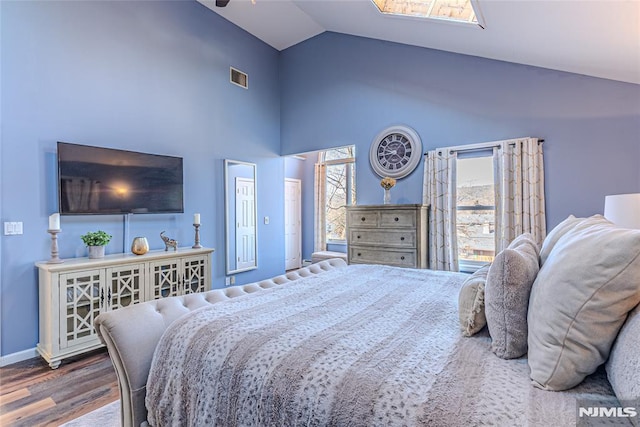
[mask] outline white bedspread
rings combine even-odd
[[[353,265],[198,310],[176,321],[166,332],[156,350],[147,386],[148,421],[154,426],[199,426],[203,425],[248,426],[330,425],[334,426],[497,425],[563,425],[575,423],[575,399],[588,392],[603,397],[612,394],[607,382],[598,374],[572,393],[553,393],[534,389],[529,383],[526,359],[507,361],[499,359],[489,351],[489,339],[486,334],[470,338],[461,337],[458,326],[457,305],[458,291],[465,274],[364,265]]]

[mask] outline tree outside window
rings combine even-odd
[[[324,151],[320,153],[320,162],[326,163],[326,235],[328,241],[346,241],[346,206],[355,204],[356,198],[355,171],[355,146],[348,146]]]

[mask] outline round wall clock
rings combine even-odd
[[[407,126],[397,125],[388,128],[379,133],[372,142],[370,149],[370,162],[373,169],[380,177],[403,178],[412,172],[418,165],[422,157],[422,146],[420,138],[416,131]]]

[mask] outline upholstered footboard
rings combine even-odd
[[[139,304],[99,315],[96,320],[96,329],[101,340],[106,345],[117,374],[121,396],[122,426],[139,426],[146,421],[147,412],[145,407],[146,383],[155,349],[162,335],[169,325],[183,315],[199,308],[242,295],[273,287],[326,271],[347,266],[343,259],[330,259],[271,279],[249,284],[182,296],[160,299]]]

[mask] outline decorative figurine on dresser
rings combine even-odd
[[[168,251],[169,247],[172,247],[176,252],[178,245],[178,241],[174,239],[168,237],[164,235],[165,231],[160,232],[160,236],[162,239],[165,245],[165,251]]]
[[[420,138],[416,131],[406,126],[399,125],[389,127],[378,134],[372,142],[370,149],[370,162],[373,169],[382,179],[381,184],[384,190],[384,205],[367,205],[347,206],[347,229],[348,261],[351,265],[357,263],[380,264],[416,268],[428,268],[428,206],[420,204],[391,204],[390,189],[396,184],[396,180],[404,178],[414,171],[422,158],[422,146]]]

